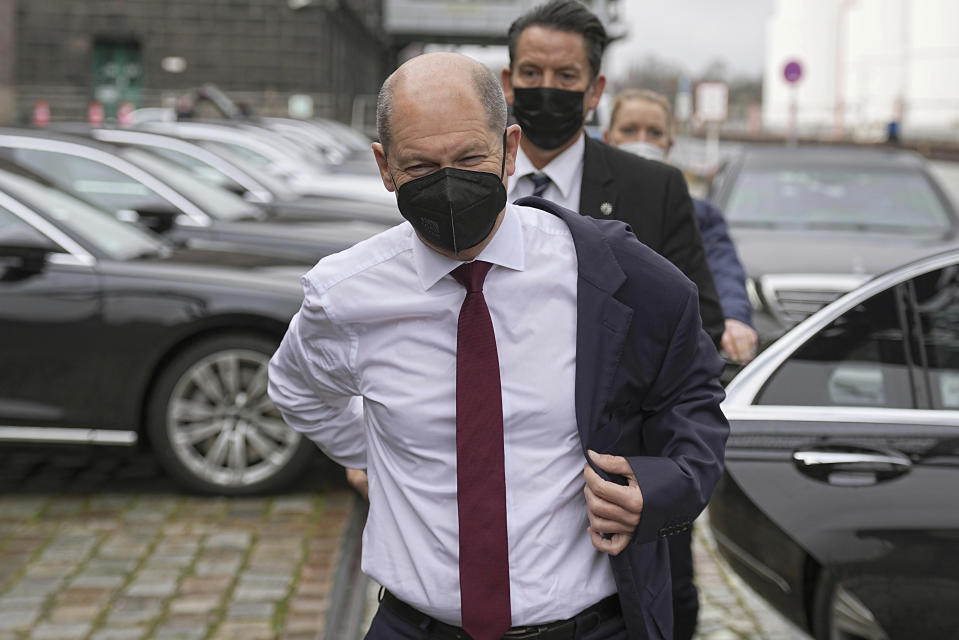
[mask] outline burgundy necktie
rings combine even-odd
[[[468,290],[459,314],[457,338],[456,391],[457,495],[458,500],[461,606],[463,627],[474,640],[498,640],[511,626],[502,400],[496,341],[490,316],[483,292],[483,284],[491,263],[475,261],[458,266],[451,275]]]

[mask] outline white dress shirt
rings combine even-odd
[[[551,180],[542,197],[574,211],[579,211],[582,179],[584,162],[585,142],[584,136],[580,135],[575,143],[556,157],[542,169],[536,169],[520,147],[517,152],[516,167],[508,186],[508,201],[513,202],[522,197],[532,195],[535,186],[527,175],[537,173],[542,173],[548,176]]]
[[[302,278],[306,298],[270,365],[270,394],[290,425],[313,439],[327,455],[341,464],[369,469],[370,512],[363,536],[363,570],[402,600],[445,623],[460,625],[455,426],[455,379],[457,319],[466,291],[448,274],[461,263],[434,252],[420,241],[407,222],[322,261]],[[577,262],[570,232],[562,220],[538,209],[508,205],[501,227],[478,258],[493,264],[483,287],[497,340],[502,389],[512,625],[529,625],[567,618],[616,591],[607,555],[595,550],[588,536],[583,474],[584,460],[574,413]]]

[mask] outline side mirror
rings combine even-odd
[[[20,279],[26,276],[42,272],[45,267],[47,255],[61,251],[60,247],[44,236],[16,230],[0,237],[0,280]]]
[[[150,205],[141,207],[136,210],[124,209],[116,212],[116,216],[120,221],[137,223],[158,234],[164,234],[172,229],[180,212],[170,207],[162,205]]]

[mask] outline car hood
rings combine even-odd
[[[271,221],[286,224],[307,221],[344,220],[375,222],[390,226],[401,223],[403,219],[396,205],[395,199],[388,203],[373,203],[334,197],[305,196],[294,200],[283,200],[267,205],[267,209],[274,217]]]
[[[277,217],[264,221],[219,221],[215,227],[219,233],[270,237],[292,241],[311,241],[340,250],[344,249],[381,232],[392,226],[372,221],[360,220],[333,220]]]
[[[151,255],[124,261],[105,261],[100,263],[100,269],[105,275],[138,278],[147,278],[154,281],[168,281],[181,285],[185,283],[196,286],[205,285],[236,288],[245,291],[256,289],[298,297],[302,294],[299,278],[313,266],[300,261],[248,252],[212,250],[185,247],[173,249],[163,254]]]
[[[775,274],[834,274],[872,276],[904,263],[957,245],[957,238],[938,235],[910,235],[884,233],[750,229],[730,227],[730,234],[747,275],[753,278]]]
[[[384,188],[380,175],[368,175],[344,173],[314,173],[293,175],[289,185],[300,195],[335,197],[359,201],[395,205],[395,195]]]

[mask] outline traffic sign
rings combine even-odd
[[[725,83],[717,82],[703,82],[696,86],[696,117],[703,122],[722,122],[727,119],[728,111],[728,87]]]
[[[786,81],[790,83],[796,83],[801,79],[802,73],[802,67],[800,62],[796,60],[790,60],[785,65],[783,71],[783,75]]]

